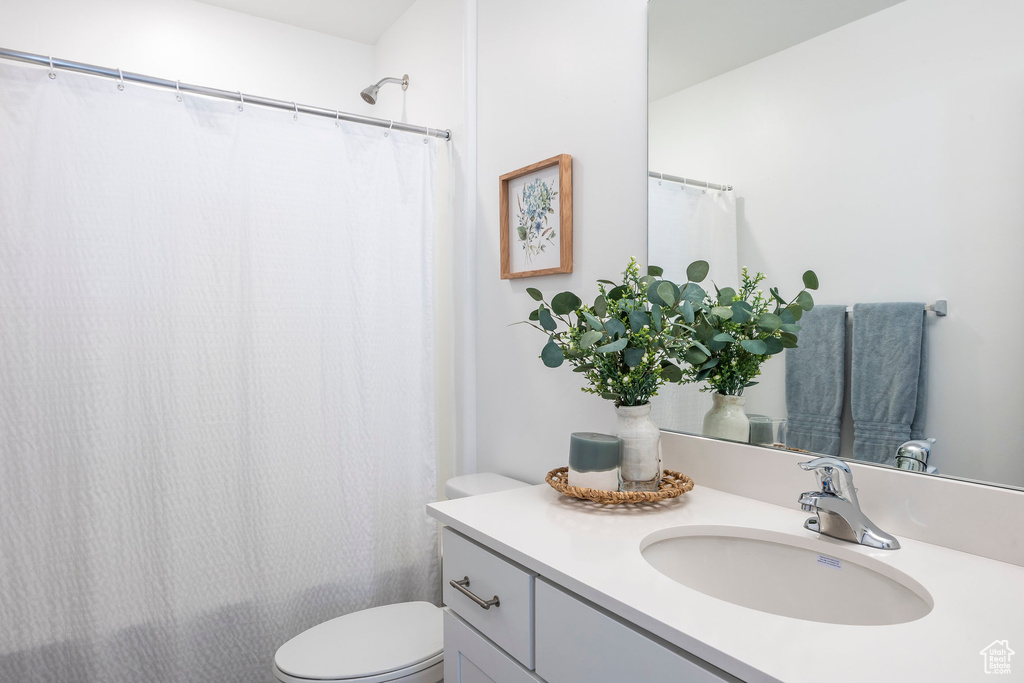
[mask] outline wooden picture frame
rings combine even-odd
[[[572,156],[567,154],[562,154],[503,175],[499,178],[501,280],[572,272]]]

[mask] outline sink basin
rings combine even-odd
[[[645,538],[641,545],[641,552],[646,561],[665,576],[687,587],[709,596],[755,610],[809,621],[851,625],[889,625],[913,621],[928,615],[934,604],[928,592],[915,580],[884,563],[848,548],[814,539],[756,529],[720,526],[689,526],[661,530]]]

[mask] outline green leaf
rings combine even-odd
[[[604,338],[604,332],[597,330],[591,330],[582,335],[579,341],[579,346],[584,349],[589,348],[599,341]]]
[[[551,315],[551,313],[548,309],[544,308],[539,310],[539,321],[544,329],[550,332],[553,332],[557,326]]]
[[[624,338],[620,338],[620,339],[604,345],[596,347],[595,351],[602,353],[610,353],[620,351],[626,347],[628,339]]]
[[[783,324],[796,324],[796,319],[791,311],[787,308],[779,312],[779,317]]]
[[[543,362],[547,367],[552,368],[558,367],[564,362],[564,354],[562,349],[550,339],[541,352],[541,358]]]
[[[733,314],[733,308],[726,306],[716,306],[711,309],[711,314],[720,318],[723,320],[728,320],[732,318]]]
[[[696,340],[708,343],[714,337],[717,332],[713,327],[702,321],[696,328],[695,330]]]
[[[777,286],[772,288],[770,288],[770,292],[773,298],[778,302],[780,306],[786,306],[787,302],[780,296]]]
[[[744,384],[744,388],[745,388],[757,385],[759,383],[755,381],[751,381],[753,382],[748,382]]]
[[[583,316],[592,329],[597,330],[603,330],[604,326],[600,320],[588,312],[586,311],[582,311]]]
[[[661,306],[655,304],[652,306],[650,314],[652,324],[655,330],[660,333],[663,329],[662,310]]]
[[[578,373],[584,373],[589,371],[595,369],[595,366],[591,364],[587,364],[583,365],[580,365],[573,368],[573,372]]]
[[[806,270],[803,275],[802,278],[805,288],[813,290],[817,290],[819,286],[818,278],[813,270]]]
[[[798,332],[802,329],[802,325],[792,324],[784,324],[779,327],[784,332],[794,334]]]
[[[683,355],[684,360],[695,367],[699,366],[708,360],[708,356],[698,349],[694,347],[690,347]]]
[[[685,285],[682,292],[682,297],[695,305],[701,304],[707,296],[706,291],[699,285],[691,282]]]
[[[729,344],[729,342],[711,340],[707,342],[708,348],[713,352],[721,351],[726,348]]]
[[[607,299],[611,301],[617,301],[625,296],[627,292],[628,288],[624,285],[619,285],[610,290],[607,294]]]
[[[670,307],[674,306],[679,297],[679,291],[675,284],[667,280],[663,280],[656,286],[655,291],[663,304]]]
[[[616,284],[615,282],[608,280],[602,279],[598,279],[597,282],[600,283],[615,286]]]
[[[531,321],[539,321],[539,309],[532,311],[531,312],[528,319]]]
[[[605,330],[608,334],[610,339],[614,339],[616,337],[624,337],[626,333],[626,329],[624,324],[616,318],[611,318],[605,322],[604,326]]]
[[[554,313],[558,315],[566,315],[576,310],[582,305],[582,301],[572,292],[563,292],[554,296],[551,302],[551,307]]]
[[[538,289],[532,288],[527,288],[526,290],[529,295],[536,301],[543,301],[543,295]]]
[[[719,363],[719,358],[712,358],[704,363],[699,369],[704,370],[716,367]]]
[[[679,307],[680,312],[684,320],[688,324],[693,324],[695,319],[695,315],[692,303],[688,300],[684,300]]]
[[[773,355],[782,352],[784,348],[784,346],[781,340],[777,338],[772,337],[764,340],[766,347],[766,351],[769,355]]]
[[[650,275],[640,277],[640,283],[648,287],[653,283],[657,282],[657,278]]]
[[[707,277],[709,270],[709,265],[707,261],[699,260],[693,262],[688,266],[686,271],[687,277],[690,281],[695,283],[702,282]]]
[[[695,381],[701,381],[705,379],[710,376],[714,369],[708,369],[699,372],[695,377]]]
[[[728,343],[735,342],[736,340],[732,335],[726,332],[719,332],[713,336],[711,340],[714,341]]]
[[[795,303],[784,309],[791,313],[796,321],[800,320],[803,314],[803,309]]]
[[[767,312],[760,315],[757,320],[757,327],[768,332],[772,332],[779,329],[783,323],[779,316]]]
[[[734,302],[730,307],[732,311],[732,322],[739,324],[743,324],[749,321],[751,317],[751,310],[749,304],[745,306],[743,305],[747,302]]]
[[[635,367],[641,363],[645,353],[644,349],[636,348],[626,348],[623,353],[623,359],[626,365],[631,368]]]
[[[764,341],[757,339],[750,340],[741,340],[740,345],[750,353],[756,355],[763,355],[767,353],[767,346]]]
[[[796,335],[786,332],[782,332],[780,336],[780,340],[784,348],[797,348],[797,339]]]
[[[698,341],[694,340],[692,342],[693,346],[699,349],[707,355],[710,356],[711,352],[706,346]]]
[[[594,304],[593,309],[596,314],[601,317],[605,317],[607,314],[607,301],[603,295],[598,295],[595,300]]]
[[[610,392],[602,392],[599,397],[609,400],[619,401],[621,397],[618,394]]]
[[[644,328],[644,326],[648,326],[652,323],[650,317],[645,311],[629,311],[629,321],[631,330],[635,333],[638,332]]]
[[[807,311],[811,310],[814,305],[813,299],[809,292],[805,291],[801,291],[796,298],[796,303],[802,310]]]
[[[719,292],[719,298],[718,298],[720,305],[727,306],[731,305],[736,294],[735,290],[730,287],[724,287]]]
[[[674,364],[664,360],[661,364],[661,377],[668,382],[679,382],[683,379],[682,370]]]
[[[647,273],[652,276],[659,277],[663,276],[663,268],[653,265],[649,265],[647,269]]]

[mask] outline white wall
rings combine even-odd
[[[596,296],[596,278],[617,278],[631,255],[646,259],[646,1],[634,0],[596,4],[585,0],[478,1],[478,151],[476,229],[477,243],[477,456],[479,470],[497,472],[538,483],[551,468],[565,464],[570,432],[589,430],[608,432],[615,428],[612,403],[580,391],[581,381],[566,367],[547,369],[538,358],[545,337],[529,327],[508,325],[525,319],[535,305],[524,289],[536,286],[549,296],[568,289],[585,298]],[[499,279],[498,176],[560,153],[574,156],[574,273],[508,281]]]
[[[950,317],[927,316],[931,350],[928,433],[938,439],[932,460],[944,473],[1024,486],[1024,460],[1010,456],[1006,445],[1017,442],[1012,429],[1024,411],[1024,356],[1017,341],[1024,336],[1024,319],[1016,313],[1019,264],[1024,245],[1020,224],[1024,211],[1024,50],[1020,49],[1019,27],[1024,24],[1024,5],[1016,0],[909,0],[844,27],[651,104],[651,169],[735,185],[739,199],[740,263],[768,273],[768,282],[792,297],[804,269],[815,268],[822,283],[818,303],[949,300]],[[771,362],[761,386],[747,392],[750,412],[784,414],[784,364]]]
[[[373,47],[188,0],[58,0],[44,2],[3,0],[0,9],[0,47],[36,53],[192,83],[370,115],[373,108],[362,102],[358,92],[373,78]]]

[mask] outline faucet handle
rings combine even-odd
[[[853,484],[852,471],[846,463],[834,457],[825,456],[814,459],[810,461],[799,463],[800,467],[807,471],[813,471],[816,475],[820,489],[824,492],[840,496],[857,504],[856,491]]]

